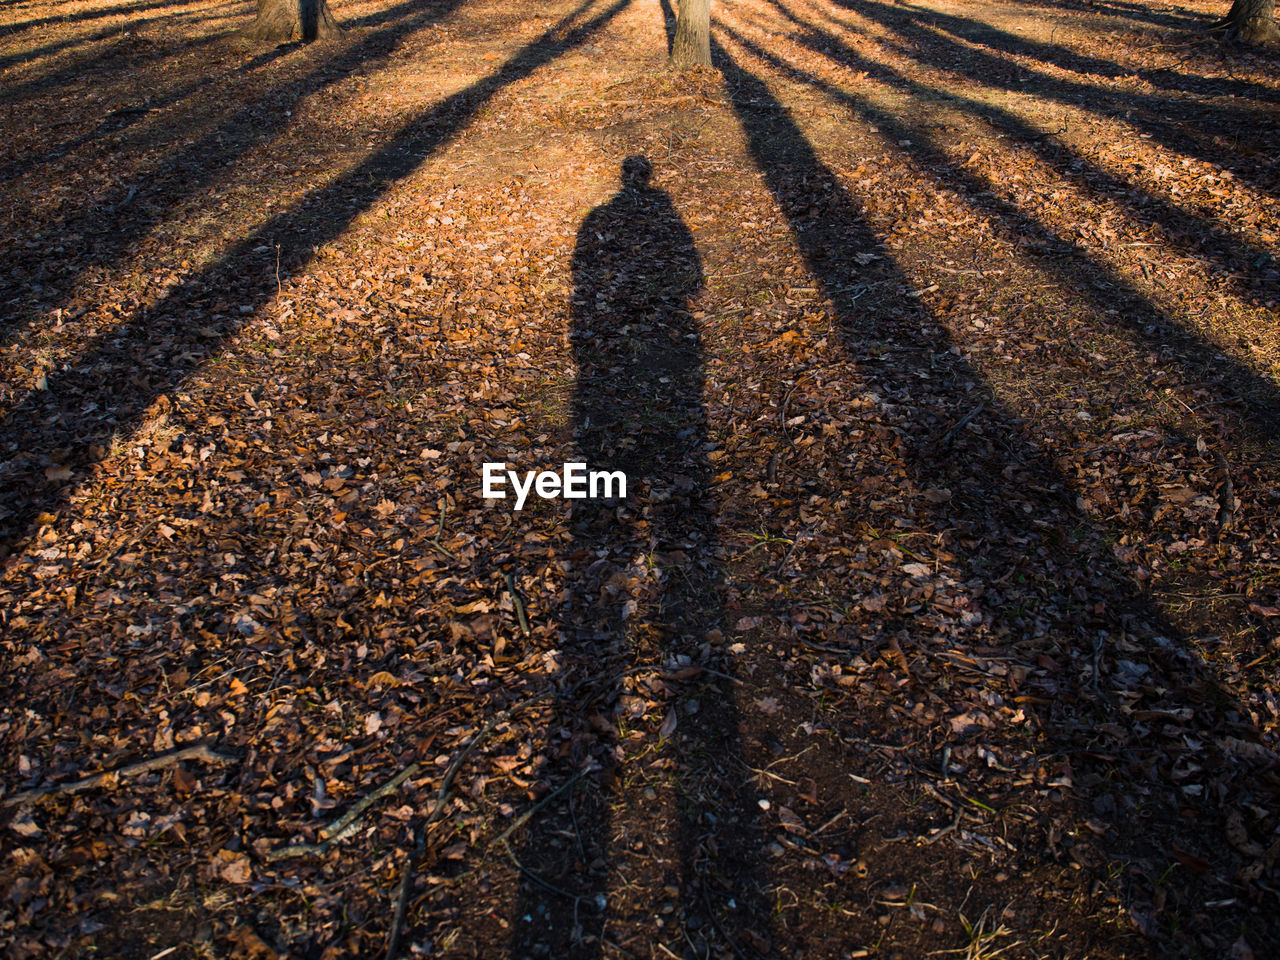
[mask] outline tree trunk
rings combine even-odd
[[[342,28],[330,11],[326,0],[258,0],[258,12],[254,23],[244,30],[244,35],[252,41],[282,43],[298,40],[308,42],[342,32]]]
[[[682,70],[694,67],[711,65],[710,44],[710,0],[680,0],[675,36],[667,64],[671,69]]]
[[[1211,30],[1223,32],[1226,38],[1252,43],[1276,42],[1280,37],[1275,21],[1274,0],[1234,0],[1228,16],[1212,25]]]

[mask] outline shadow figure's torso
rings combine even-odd
[[[574,415],[577,442],[590,470],[624,470],[632,490],[664,487],[698,467],[705,425],[702,403],[702,370],[699,335],[688,309],[688,300],[702,285],[702,270],[692,237],[663,191],[632,185],[589,215],[579,232],[573,263],[572,341],[578,368]]]

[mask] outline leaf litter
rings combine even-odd
[[[1272,53],[1220,50],[1178,18],[1220,13],[1208,5],[1091,9],[756,2],[716,4],[720,73],[665,76],[659,7],[558,4],[532,15],[442,0],[416,9],[369,2],[340,8],[350,34],[316,48],[246,51],[224,36],[238,19],[194,4],[166,16],[29,2],[7,10],[5,339],[0,347],[3,464],[4,834],[2,937],[12,956],[763,956],[1255,956],[1278,943],[1277,723],[1276,244]],[[698,332],[701,434],[663,460],[670,478],[639,491],[622,533],[585,545],[563,501],[534,501],[520,514],[477,495],[483,461],[544,469],[576,458],[573,252],[584,217],[616,195],[627,155],[643,155],[700,252],[704,284],[684,305]],[[712,519],[714,535],[661,542],[665,509]],[[623,338],[658,329],[640,313],[616,318]],[[669,431],[660,412],[633,442]]]

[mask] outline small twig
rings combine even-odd
[[[962,269],[953,269],[939,266],[934,269],[950,274],[983,277],[990,275],[999,275],[1007,272],[1003,269],[982,270]]]
[[[502,844],[508,857],[519,872],[540,887],[553,894],[573,901],[576,905],[585,904],[597,911],[602,911],[607,904],[600,902],[605,899],[603,894],[598,894],[596,898],[588,898],[577,895],[556,886],[547,881],[523,865],[516,856],[508,841],[504,839]]]
[[[589,772],[586,770],[582,770],[554,790],[549,793],[531,808],[519,817],[498,836],[491,843],[505,842],[510,835],[520,828],[556,797],[573,786]]]
[[[448,504],[446,499],[441,502],[441,513],[438,528],[434,538],[430,541],[430,545],[447,557],[456,561],[458,556],[442,544],[441,539],[445,526],[447,516]]]
[[[782,783],[793,786],[797,784],[797,781],[791,780],[762,768],[747,767],[753,773],[759,776],[763,776]]]
[[[369,583],[369,576],[371,572],[380,566],[390,561],[401,558],[393,554],[372,561],[363,568],[361,575],[367,589]]]
[[[817,650],[837,654],[858,654],[862,650],[849,647],[839,647],[821,644],[798,636],[794,638],[797,642],[806,647]]]
[[[136,196],[138,191],[136,186],[130,186],[125,196],[122,201],[111,208],[111,212],[116,212],[129,205]]]
[[[811,370],[799,377],[790,387],[785,393],[783,403],[780,411],[782,424],[784,431],[790,440],[791,436],[791,432],[787,424],[787,415],[792,395],[798,386],[806,380],[813,376],[817,371]]]
[[[726,680],[736,686],[746,686],[745,681],[726,673],[704,666],[697,666],[696,668],[700,673]],[[677,680],[668,672],[663,678],[677,682],[687,682],[685,681]],[[689,680],[696,679],[696,677],[690,677]]]
[[[426,825],[425,821],[416,828],[414,847],[410,853],[398,884],[392,923],[390,928],[386,958],[390,960],[394,960],[398,952],[400,935],[403,928],[404,919],[407,908],[409,887],[414,872],[409,868],[425,849],[426,833]]]
[[[0,807],[14,806],[38,800],[48,796],[71,794],[90,789],[113,777],[126,777],[172,766],[182,761],[198,759],[211,763],[229,763],[237,758],[213,752],[205,743],[186,747],[139,762],[91,776],[74,782],[54,784],[21,792],[0,800]]]
[[[743,960],[747,960],[748,956],[743,951],[728,932],[721,924],[711,903],[707,888],[703,885],[702,890],[704,904],[713,925],[725,940],[736,955]]]
[[[375,802],[395,790],[398,786],[417,772],[420,766],[417,762],[410,764],[399,773],[380,787],[371,792],[355,804],[347,814],[319,832],[322,839],[327,841],[334,840],[347,832],[349,827]]]
[[[395,790],[403,782],[419,771],[420,765],[414,761],[381,786],[372,791],[355,804],[347,813],[319,831],[322,843],[314,844],[294,844],[269,852],[262,857],[266,863],[294,856],[309,855],[324,855],[333,845],[357,832],[363,814],[373,803]]]
[[[780,576],[792,558],[802,541],[812,539],[822,521],[819,521],[804,534],[795,536],[788,550],[774,572],[775,577]]]
[[[529,637],[531,633],[524,600],[516,588],[512,572],[505,572],[504,577],[507,590],[512,599],[521,631],[523,636]]]
[[[943,435],[937,446],[944,447],[951,441],[955,434],[966,426],[978,415],[986,409],[985,403],[981,403],[968,413]]]
[[[580,827],[576,815],[574,807],[574,792],[570,791],[568,797],[568,804],[570,816],[574,828],[576,841],[581,861],[587,863],[587,857]]]
[[[1217,451],[1216,458],[1223,475],[1223,482],[1219,500],[1218,523],[1218,537],[1220,538],[1234,520],[1234,504],[1235,500],[1234,487],[1227,461],[1221,453]]]
[[[810,834],[810,838],[815,837],[833,825],[848,814],[847,809],[843,809],[821,826]]]
[[[923,838],[923,843],[927,845],[934,843],[957,829],[961,821],[963,812],[961,809],[957,809],[954,819],[950,824],[942,828],[936,833],[929,837]]]

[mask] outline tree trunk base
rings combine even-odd
[[[1226,39],[1251,44],[1280,43],[1280,30],[1276,25],[1271,4],[1264,4],[1247,0],[1234,0],[1232,7],[1227,16],[1209,26],[1210,32],[1219,33]]]
[[[710,44],[710,9],[709,0],[681,0],[673,42],[666,65],[668,69],[683,71],[700,66],[711,67]]]
[[[326,0],[259,0],[257,16],[253,23],[243,29],[242,34],[246,39],[258,43],[270,43],[309,42],[342,33],[343,29],[329,9]]]

